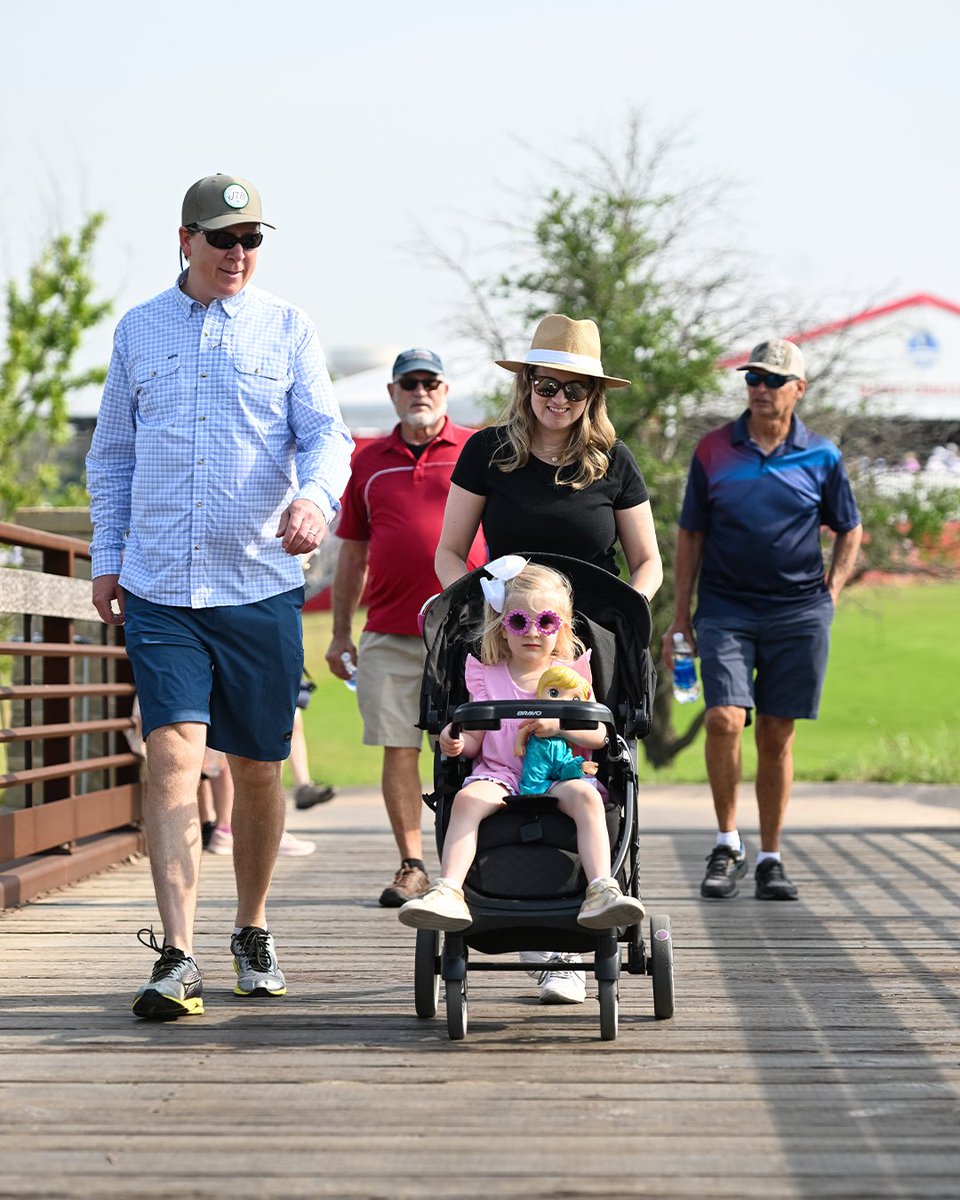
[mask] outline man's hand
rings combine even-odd
[[[329,669],[335,676],[342,680],[349,680],[350,676],[342,657],[346,652],[355,666],[357,661],[357,649],[350,636],[340,637],[334,635],[325,654],[325,659]]]
[[[95,578],[92,582],[92,602],[102,620],[109,624],[120,625],[124,623],[124,595],[122,590],[119,586],[119,575],[104,575]],[[114,611],[113,604],[115,600],[118,611]]]
[[[281,515],[279,526],[275,536],[282,539],[282,550],[291,555],[309,554],[318,548],[325,535],[327,526],[326,521],[316,504],[309,500],[299,499],[294,501]]]
[[[673,670],[674,663],[673,648],[674,644],[673,639],[674,633],[681,632],[696,656],[697,651],[697,644],[691,621],[687,618],[682,620],[676,619],[663,635],[661,649],[663,662],[667,669]]]

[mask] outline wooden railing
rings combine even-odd
[[[0,644],[0,908],[21,904],[43,891],[75,881],[145,849],[140,828],[140,758],[130,750],[126,736],[134,724],[131,714],[135,691],[121,628],[102,624],[90,601],[89,553],[86,541],[0,522]]]

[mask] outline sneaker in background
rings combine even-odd
[[[232,855],[233,849],[233,835],[231,830],[223,828],[217,825],[212,831],[206,844],[205,848],[209,853],[221,855]]]
[[[583,971],[555,968],[560,965],[581,965],[582,959],[578,953],[521,950],[520,959],[529,964],[540,964],[540,969],[526,972],[538,982],[540,1004],[578,1004],[584,1002],[586,993],[586,977]]]
[[[138,940],[159,955],[148,982],[137,991],[132,1006],[135,1015],[144,1019],[173,1020],[186,1015],[202,1015],[204,1011],[202,995],[202,976],[194,959],[175,947],[159,944],[151,928],[138,931]]]
[[[700,887],[700,897],[711,899],[722,899],[734,897],[738,891],[737,879],[747,871],[748,862],[745,848],[742,844],[739,852],[722,845],[715,845],[707,858],[708,867]]]
[[[285,979],[279,967],[272,934],[260,927],[248,926],[232,936],[230,945],[237,977],[234,993],[243,996],[262,995],[281,996],[286,993]]]
[[[281,857],[300,857],[312,854],[316,849],[316,843],[310,840],[298,838],[286,831],[282,834],[277,853]]]
[[[762,900],[798,900],[798,889],[788,877],[780,860],[770,858],[759,863],[754,867],[755,889],[756,898]]]
[[[404,862],[397,872],[391,885],[384,889],[379,898],[380,906],[398,908],[403,906],[407,901],[423,896],[430,886],[430,880],[425,871],[416,865]]]
[[[293,797],[296,810],[307,810],[319,804],[327,803],[335,797],[336,793],[335,788],[329,785],[318,785],[312,783],[299,786],[295,789]]]

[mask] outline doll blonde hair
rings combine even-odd
[[[562,573],[538,564],[528,563],[518,575],[506,581],[503,611],[498,613],[485,599],[483,623],[480,630],[480,659],[486,666],[504,662],[508,657],[508,642],[502,623],[505,614],[516,608],[535,611],[534,601],[555,611],[562,622],[553,653],[557,659],[574,660],[585,652],[584,646],[573,630],[573,595],[569,580]]]
[[[562,689],[575,689],[578,694],[577,698],[583,701],[591,700],[591,686],[586,679],[570,666],[560,665],[555,665],[545,670],[538,682],[536,694],[537,698],[545,698],[545,692],[550,688],[554,687]]]

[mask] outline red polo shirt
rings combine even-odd
[[[476,430],[455,426],[448,417],[442,430],[416,458],[401,436],[399,423],[390,434],[363,447],[354,455],[349,482],[342,499],[336,535],[345,540],[368,542],[367,617],[365,631],[418,637],[417,616],[424,601],[442,589],[434,571],[434,557],[441,530],[451,473],[464,443]],[[486,561],[484,542],[479,532],[466,564],[472,570]]]

